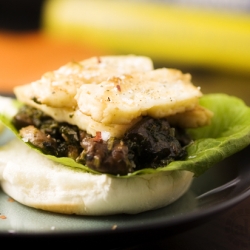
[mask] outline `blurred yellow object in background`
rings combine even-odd
[[[220,10],[183,6],[175,4],[164,3],[164,1],[108,1],[96,0],[92,1],[78,0],[50,0],[45,3],[43,13],[42,28],[45,32],[54,36],[73,41],[77,43],[87,42],[99,48],[111,51],[115,54],[139,54],[148,56],[152,58],[154,62],[200,68],[208,68],[213,70],[234,72],[238,74],[250,74],[250,14],[242,12],[224,11]]]

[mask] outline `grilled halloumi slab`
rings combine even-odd
[[[78,62],[71,62],[54,71],[45,73],[40,80],[31,83],[31,89],[33,97],[40,103],[45,104],[51,107],[60,108],[72,108],[77,106],[77,102],[74,98],[78,89],[82,85],[91,83],[92,84],[98,84],[115,74],[116,75],[129,74],[135,72],[149,71],[153,69],[153,64],[150,58],[142,56],[136,56],[130,55],[128,56],[116,56],[94,57]]]
[[[128,124],[133,120],[138,117],[147,115],[156,118],[161,118],[178,113],[193,109],[198,103],[199,99],[202,95],[199,89],[190,82],[190,75],[184,75],[179,71],[164,68],[136,74],[124,75],[120,77],[115,76],[97,85],[95,84],[85,84],[80,87],[75,98],[78,104],[79,109],[83,114],[91,116],[95,121],[107,124]]]
[[[95,136],[97,131],[109,132],[109,136],[122,137],[126,131],[143,117],[147,115],[156,118],[170,117],[171,123],[185,127],[195,127],[209,124],[212,114],[211,112],[199,106],[199,99],[202,95],[200,89],[192,84],[190,75],[177,70],[164,68],[160,69],[153,69],[151,60],[146,57],[130,56],[120,56],[93,58],[83,61],[78,64],[74,63],[70,63],[53,72],[48,73],[39,80],[30,84],[17,87],[13,90],[20,101],[42,110],[55,119],[59,121],[64,121],[76,125],[80,128]]]

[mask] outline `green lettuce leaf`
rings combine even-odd
[[[188,170],[193,172],[195,176],[199,176],[216,163],[221,161],[246,147],[250,144],[250,109],[241,99],[223,94],[209,94],[201,98],[200,103],[203,106],[211,110],[214,114],[210,125],[196,129],[190,129],[188,132],[195,140],[193,144],[187,147],[188,156],[186,160],[171,163],[167,168],[172,170],[179,169]]]
[[[193,129],[189,129],[188,132],[195,141],[186,148],[188,154],[186,160],[176,161],[172,162],[166,166],[155,169],[151,169],[149,168],[137,171],[121,178],[127,178],[131,176],[162,171],[168,171],[187,170],[193,172],[195,176],[199,176],[215,164],[246,147],[250,144],[250,108],[239,98],[219,93],[217,94],[212,94],[204,95],[200,100],[201,105],[211,110],[214,114],[210,125],[204,127]],[[44,155],[52,160],[71,167],[78,168],[91,173],[99,174],[99,173],[81,164],[77,163],[72,159],[64,157],[60,158],[49,155]],[[11,118],[6,114],[1,114],[0,119],[13,133],[21,139],[18,134],[18,132],[11,123]],[[35,148],[31,144],[26,143],[31,147],[43,154],[40,150]]]

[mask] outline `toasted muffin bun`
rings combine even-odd
[[[17,201],[25,205],[39,209],[60,213],[68,214],[89,215],[107,215],[123,213],[134,214],[163,207],[175,201],[185,193],[189,187],[193,178],[193,173],[186,171],[168,171],[151,174],[134,176],[128,178],[112,177],[105,174],[97,175],[84,172],[78,169],[74,169],[54,162],[33,150],[20,140],[15,138],[0,148],[0,181],[3,191]]]

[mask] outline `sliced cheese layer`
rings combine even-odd
[[[202,95],[199,89],[190,82],[190,75],[182,75],[180,71],[163,68],[141,73],[126,75],[119,77],[114,76],[107,80],[99,84],[85,84],[80,87],[77,93],[76,98],[80,111],[84,114],[92,117],[93,120],[106,124],[128,124],[134,119],[138,117],[147,115],[156,118],[161,118],[178,113],[193,109],[198,103],[199,99]]]
[[[208,125],[213,114],[199,105],[199,99],[202,95],[200,89],[192,84],[190,75],[177,70],[164,68],[160,69],[153,69],[151,60],[146,57],[130,56],[110,56],[98,58],[91,58],[78,63],[70,63],[62,67],[58,70],[46,74],[38,81],[14,88],[17,99],[25,103],[40,109],[58,121],[64,121],[76,125],[80,128],[95,136],[97,131],[105,131],[110,133],[110,136],[122,137],[127,130],[144,116],[150,116],[156,118],[161,118],[168,117],[172,124],[179,125],[184,128]]]
[[[94,57],[78,62],[71,62],[54,71],[45,73],[39,80],[32,82],[30,87],[33,95],[37,102],[53,107],[60,108],[72,108],[77,106],[77,102],[74,98],[80,86],[87,84],[98,84],[106,80],[111,76],[116,75],[129,74],[135,72],[149,71],[153,69],[153,64],[150,58],[141,56],[127,55],[129,56],[116,56]]]

